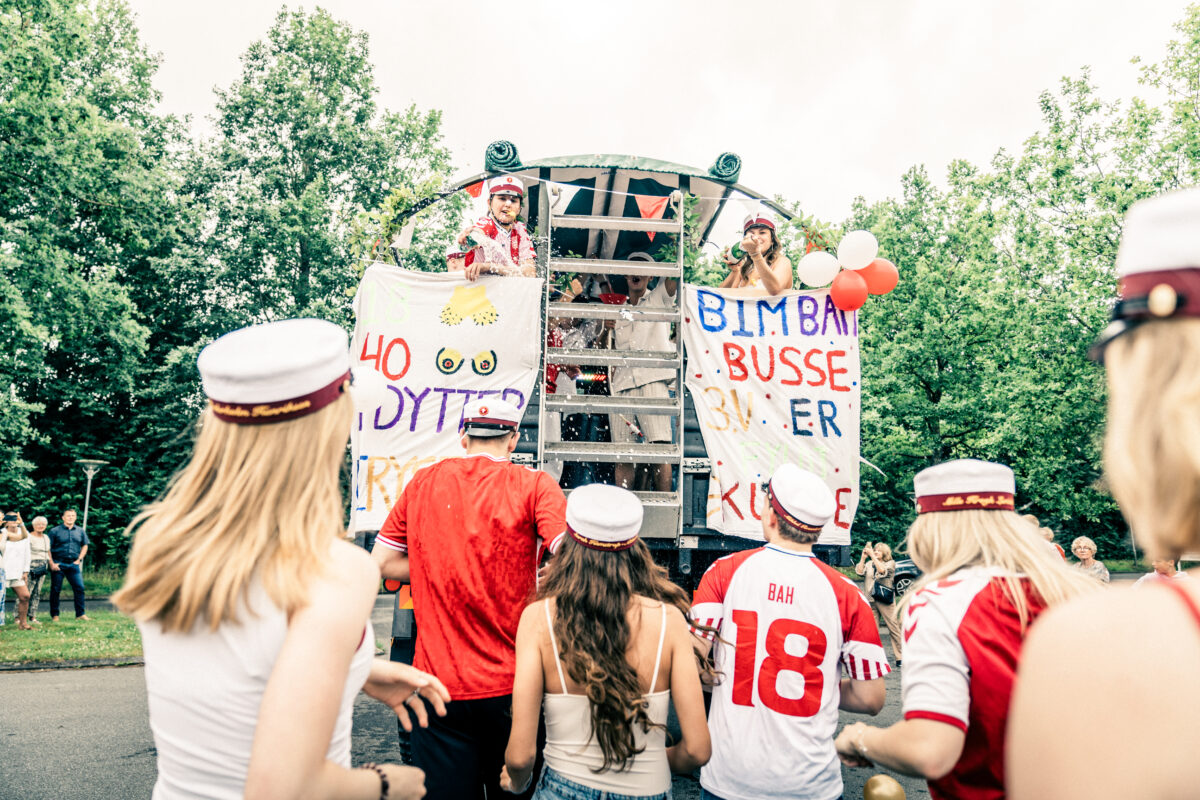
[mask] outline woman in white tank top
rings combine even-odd
[[[153,794],[155,800],[182,798],[421,798],[425,776],[414,768],[385,764],[350,770],[350,734],[353,700],[361,689],[393,707],[407,728],[411,711],[425,725],[425,699],[444,715],[448,693],[437,679],[410,667],[373,658],[374,638],[369,621],[380,573],[368,554],[340,539],[344,505],[337,486],[353,412],[346,333],[335,325],[315,320],[291,320],[234,331],[206,347],[197,361],[210,406],[202,414],[193,455],[160,500],[147,507],[129,527],[135,534],[126,583],[113,602],[137,620],[143,638],[150,721],[156,744],[158,775]]]
[[[522,792],[534,775],[539,705],[544,706],[546,725],[545,765],[533,800],[659,800],[670,796],[671,772],[691,772],[709,760],[710,748],[698,664],[687,617],[689,603],[684,591],[669,581],[638,537],[643,507],[634,493],[612,486],[590,485],[572,491],[567,506],[568,535],[548,568],[537,599],[523,612],[517,635],[512,729],[501,783],[508,791]],[[681,725],[682,741],[666,746],[666,716],[672,699]]]

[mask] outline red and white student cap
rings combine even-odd
[[[499,398],[481,398],[468,403],[464,411],[463,428],[468,435],[475,437],[493,437],[510,434],[517,431],[522,417],[522,411],[512,404]]]
[[[776,224],[773,219],[761,212],[756,212],[748,215],[745,219],[743,225],[743,233],[747,232],[754,227],[766,227],[773,231],[776,231]]]
[[[1135,203],[1126,214],[1116,265],[1119,298],[1113,310],[1113,320],[1088,353],[1093,359],[1101,360],[1104,347],[1115,338],[1145,322],[1178,317],[1200,317],[1200,223],[1200,187],[1171,192]]]
[[[342,328],[327,321],[315,319],[291,319],[243,328],[224,335],[203,348],[197,361],[203,387],[215,416],[226,422],[248,425],[284,422],[316,412],[333,402],[350,387],[351,375],[347,333]]]
[[[767,485],[767,495],[772,508],[778,517],[800,531],[812,533],[819,532],[834,516],[837,506],[834,494],[820,477],[791,463],[785,463],[776,470]]]
[[[1002,464],[974,459],[959,459],[938,464],[921,471],[913,478],[918,514],[967,510],[1014,510],[1015,480],[1013,470]]]
[[[491,179],[488,184],[489,190],[489,195],[504,194],[508,194],[523,198],[525,190],[523,183],[516,176],[506,175]]]
[[[643,506],[637,496],[628,490],[615,486],[599,484],[590,484],[572,490],[568,498],[565,517],[568,535],[582,545],[592,549],[612,552],[629,549],[637,540],[643,521]]]

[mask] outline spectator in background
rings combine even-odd
[[[1079,536],[1072,543],[1072,552],[1078,560],[1074,567],[1104,583],[1109,583],[1111,579],[1109,572],[1105,565],[1094,558],[1097,548],[1093,540],[1085,536]]]
[[[77,619],[88,620],[85,609],[82,563],[88,551],[89,541],[86,530],[75,525],[77,513],[73,508],[63,511],[62,524],[49,531],[50,548],[51,591],[50,596],[51,621],[59,621],[60,597],[64,578],[69,582],[72,590],[75,615]]]
[[[1047,541],[1050,547],[1065,561],[1066,557],[1064,549],[1054,541],[1054,533],[1052,529],[1042,526],[1038,518],[1032,514],[1024,514],[1021,518],[1032,525],[1037,529],[1037,534]]]
[[[29,596],[27,583],[30,561],[29,535],[20,519],[19,514],[9,513],[4,515],[4,535],[6,547],[3,556],[5,580],[0,586],[0,592],[12,589],[17,599],[17,626],[23,630],[32,629],[27,620]]]
[[[901,629],[894,590],[894,581],[896,566],[890,546],[881,542],[872,545],[869,541],[864,547],[859,561],[855,568],[857,574],[864,577],[864,589],[877,616],[882,619],[888,630],[893,655],[897,667],[901,667],[902,653],[902,640]],[[875,593],[876,582],[888,591],[878,592],[884,595],[890,590],[892,597],[891,602],[883,602]]]
[[[1153,570],[1139,578],[1134,584],[1135,587],[1142,586],[1155,582],[1177,580],[1189,580],[1189,575],[1184,572],[1178,571],[1176,562],[1172,559],[1154,559],[1152,563]]]

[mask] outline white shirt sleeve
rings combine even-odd
[[[970,678],[968,662],[954,625],[944,616],[935,599],[918,596],[905,608],[903,623],[904,647],[904,667],[902,671],[902,706],[905,719],[930,719],[947,723],[966,731],[970,705]]]

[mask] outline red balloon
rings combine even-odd
[[[830,290],[830,294],[836,307],[845,311],[853,311],[863,306],[868,296],[868,290],[867,283],[858,271],[848,270],[843,270],[833,280]]]
[[[892,262],[882,258],[876,258],[866,267],[858,271],[858,274],[864,278],[869,293],[873,295],[883,295],[888,293],[896,287],[899,279],[898,270]]]

